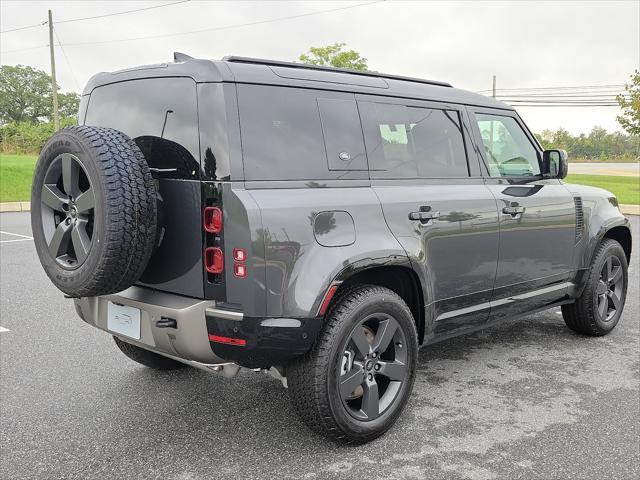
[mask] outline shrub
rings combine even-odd
[[[23,154],[38,154],[46,141],[53,135],[54,131],[53,123],[10,122],[4,125],[0,126],[0,150],[2,153]],[[72,117],[67,117],[60,120],[60,128],[76,124],[76,118]]]

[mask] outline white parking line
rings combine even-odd
[[[0,231],[0,234],[15,236],[16,237],[21,237],[17,239],[7,240],[0,240],[0,244],[20,242],[33,240],[33,237],[28,236],[20,234],[12,233],[13,232]]]
[[[0,333],[10,332],[10,330],[6,328],[0,326]]]
[[[9,243],[14,243],[19,242],[30,241],[33,239],[28,239],[24,238],[26,239],[7,240],[0,240],[0,244]]]
[[[26,239],[33,239],[33,237],[20,234],[3,231],[0,231],[0,234],[4,234],[9,235],[20,237]]]

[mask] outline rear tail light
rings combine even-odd
[[[235,263],[234,266],[234,276],[242,278],[246,277],[247,273],[246,266],[244,263]]]
[[[245,249],[235,248],[233,251],[233,257],[234,261],[239,262],[245,262],[246,260],[247,255]]]
[[[223,223],[223,219],[222,210],[217,207],[207,207],[204,209],[203,224],[204,230],[210,233],[218,233],[222,231]]]
[[[219,274],[223,272],[224,266],[224,258],[223,253],[221,249],[217,247],[208,247],[205,251],[205,267],[207,271],[212,274]]]

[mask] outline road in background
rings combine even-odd
[[[32,241],[0,244],[0,325],[10,331],[0,331],[0,478],[73,478],[84,479],[135,478],[190,479],[211,478],[403,479],[426,478],[469,479],[594,478],[634,479],[640,477],[640,426],[639,393],[640,378],[639,245],[639,217],[633,217],[634,247],[626,309],[618,327],[605,338],[584,338],[567,330],[557,310],[546,311],[475,334],[450,340],[422,349],[414,392],[402,417],[384,437],[364,446],[343,447],[310,432],[297,418],[280,383],[262,373],[242,372],[236,379],[225,379],[193,369],[167,373],[154,372],[134,363],[121,354],[108,334],[87,325],[76,316],[72,303],[53,287],[40,267]],[[28,213],[0,214],[0,230],[30,236]]]
[[[637,163],[569,163],[569,167],[568,170],[570,174],[587,174],[598,175],[621,176],[640,176],[640,163],[636,162]]]

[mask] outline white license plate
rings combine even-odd
[[[138,309],[133,307],[118,305],[108,301],[108,317],[107,328],[112,332],[126,336],[138,340],[140,339],[140,309]]]

